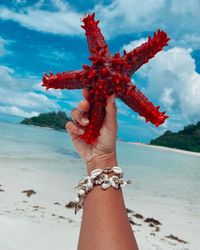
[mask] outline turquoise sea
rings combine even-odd
[[[126,194],[131,197],[132,195],[146,197],[158,198],[164,201],[168,200],[177,202],[184,205],[189,211],[193,211],[198,214],[200,210],[200,156],[197,156],[174,152],[137,145],[119,141],[117,144],[117,153],[119,166],[123,168],[126,178],[134,180],[133,184],[126,189]],[[86,172],[84,163],[77,153],[67,133],[56,131],[55,130],[4,122],[0,122],[0,164],[11,161],[17,167],[23,162],[27,168],[44,168],[50,171],[61,172],[70,174],[73,180],[79,180]],[[78,163],[79,168],[71,164],[65,164],[69,162]]]

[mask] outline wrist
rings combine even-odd
[[[107,168],[115,166],[118,166],[117,157],[115,152],[114,152],[107,154],[103,154],[93,158],[87,163],[87,171],[89,175],[94,169],[101,168],[99,169]]]

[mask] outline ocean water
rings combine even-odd
[[[126,191],[126,195],[130,197],[134,196],[158,198],[164,201],[168,200],[177,202],[184,205],[189,210],[199,214],[200,208],[200,156],[197,156],[174,152],[167,151],[138,145],[134,145],[126,142],[117,142],[117,154],[119,166],[122,167],[125,173],[125,179],[132,179],[133,183]],[[44,168],[53,171],[65,173],[71,175],[73,179],[81,178],[83,174],[86,174],[84,163],[75,150],[68,134],[50,129],[36,127],[17,124],[13,124],[4,122],[0,122],[0,164],[12,165],[16,167],[23,166],[29,168]]]

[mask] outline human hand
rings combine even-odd
[[[100,137],[99,135],[93,145],[87,144],[84,140],[79,137],[83,134],[85,129],[89,122],[86,115],[84,113],[90,109],[90,105],[88,99],[89,94],[87,89],[83,89],[83,95],[85,99],[78,104],[79,108],[75,108],[71,111],[71,115],[73,122],[66,122],[66,129],[70,136],[79,154],[83,159],[86,162],[87,166],[88,173],[97,168],[113,167],[117,165],[116,147],[117,129],[117,110],[115,102],[115,96],[114,94],[107,99],[107,104],[105,108],[106,110],[106,114],[103,125],[100,131]]]

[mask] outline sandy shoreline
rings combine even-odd
[[[0,234],[1,238],[0,243],[0,250],[33,250],[37,249],[44,250],[53,250],[57,249],[62,250],[75,250],[77,245],[80,227],[82,213],[81,209],[76,216],[73,210],[65,207],[68,202],[73,199],[75,194],[73,190],[74,184],[78,181],[77,176],[73,177],[68,173],[49,171],[46,169],[35,169],[25,166],[23,162],[16,164],[14,159],[8,161],[0,159],[0,189],[4,191],[0,191]],[[198,223],[198,216],[190,214],[180,206],[172,204],[169,202],[163,203],[163,201],[155,200],[151,197],[142,198],[138,197],[128,197],[124,188],[124,194],[130,222],[141,250],[154,250],[158,249],[167,250],[198,250],[198,233],[200,230]],[[36,192],[28,197],[26,193],[22,192],[26,190],[32,190]],[[74,164],[74,168],[78,167],[78,162],[69,161],[68,164]],[[149,217],[155,219],[155,221],[148,221]],[[178,239],[172,237],[178,237]],[[185,241],[189,243],[181,242]]]
[[[172,148],[161,146],[152,145],[138,142],[127,142],[130,144],[141,146],[149,147],[161,150],[169,151],[179,153],[185,154],[189,155],[196,156],[200,157],[200,153],[196,152],[193,152],[185,150],[178,149]]]

